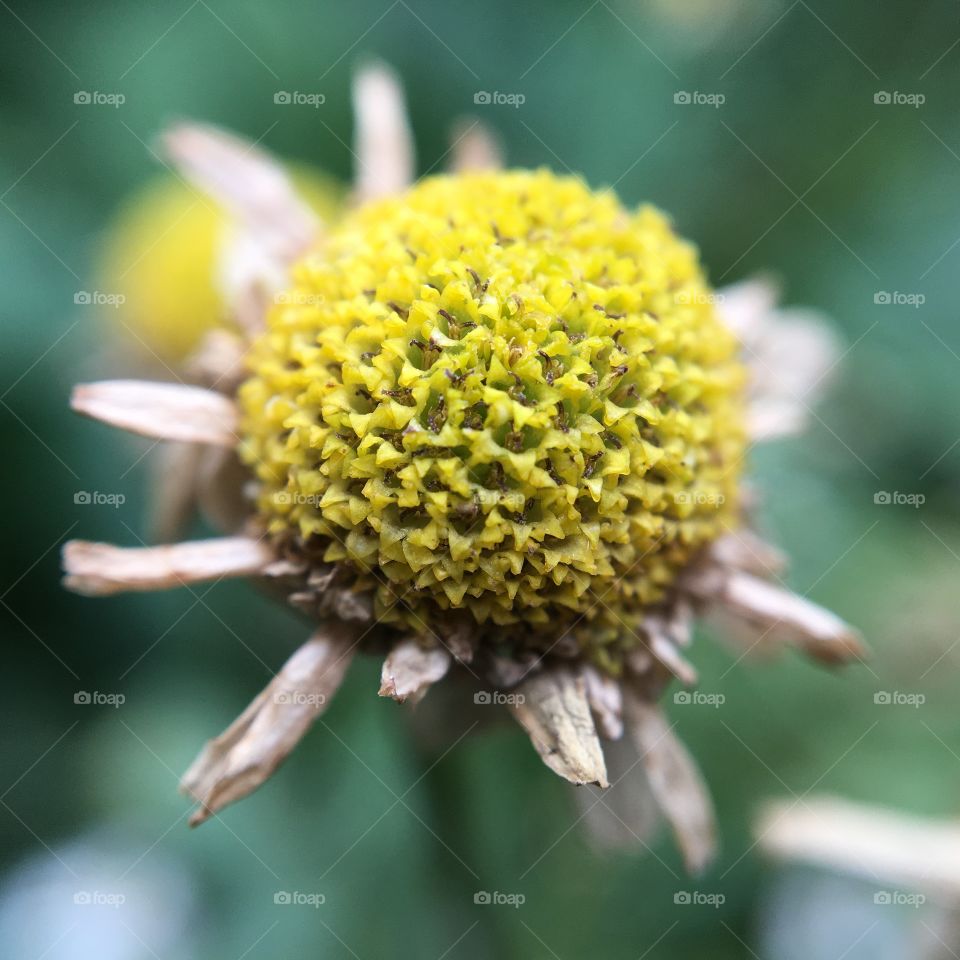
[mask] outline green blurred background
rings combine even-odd
[[[19,958],[425,957],[839,957],[907,957],[912,916],[860,917],[863,892],[840,880],[766,864],[752,845],[751,823],[763,800],[825,792],[945,818],[957,811],[960,770],[957,487],[960,480],[960,344],[955,277],[960,266],[960,20],[955,2],[707,0],[458,3],[421,0],[128,3],[89,0],[82,5],[1,1],[0,252],[4,266],[0,391],[5,519],[0,608],[8,666],[3,673],[0,937]],[[95,309],[74,303],[75,292],[94,289],[97,243],[120,202],[159,169],[147,146],[167,121],[188,116],[232,127],[281,155],[350,178],[350,69],[371,54],[395,66],[406,86],[422,173],[442,168],[454,120],[477,114],[501,136],[510,164],[576,170],[595,186],[613,184],[626,202],[651,201],[671,212],[719,285],[769,270],[783,281],[787,300],[826,310],[848,349],[808,436],[767,446],[753,458],[764,530],[792,554],[791,584],[863,628],[875,652],[870,665],[831,675],[792,656],[761,665],[739,662],[703,630],[693,651],[705,691],[725,695],[723,707],[668,705],[671,717],[703,767],[717,803],[724,849],[708,876],[689,881],[667,835],[646,855],[596,856],[584,840],[569,793],[508,724],[467,740],[442,757],[417,743],[402,707],[377,699],[378,664],[359,662],[333,707],[277,776],[258,793],[193,833],[176,782],[204,740],[228,724],[303,638],[305,625],[241,585],[90,602],[60,590],[58,547],[70,535],[134,545],[143,533],[148,445],[70,415],[67,396],[74,381],[128,372],[113,365]],[[324,93],[322,108],[274,104],[278,89]],[[473,905],[478,889],[523,894],[522,908]],[[124,894],[123,907],[76,907],[77,891]],[[923,707],[875,705],[876,691],[922,692]],[[124,694],[121,708],[74,704],[77,690]],[[477,90],[524,94],[523,106],[473,105]],[[274,904],[278,890],[323,893],[322,907]],[[722,892],[721,907],[674,904],[677,891]],[[874,504],[877,490],[924,495],[922,507]],[[73,102],[78,90],[124,94],[120,108]],[[75,504],[76,492],[123,493],[122,507]],[[678,90],[724,95],[721,107],[673,102]],[[924,94],[922,106],[874,103],[877,91]],[[876,303],[881,292],[923,295],[922,306]]]

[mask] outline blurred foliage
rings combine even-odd
[[[129,879],[169,860],[193,883],[192,915],[171,954],[182,957],[378,956],[414,950],[422,957],[748,957],[767,869],[752,846],[749,823],[762,800],[824,790],[928,814],[953,815],[960,785],[957,604],[960,366],[955,280],[960,261],[959,23],[954,3],[733,0],[442,3],[437,0],[359,0],[347,6],[291,0],[160,4],[91,0],[81,6],[13,0],[1,6],[0,253],[3,262],[0,418],[5,450],[1,620],[5,636],[2,848],[11,871],[34,857],[70,874],[70,842],[109,834],[126,852]],[[57,547],[70,535],[134,544],[142,534],[149,445],[71,416],[66,403],[72,382],[98,375],[123,375],[94,310],[73,300],[93,287],[99,236],[124,199],[158,171],[150,142],[165,122],[187,115],[234,128],[287,158],[351,176],[349,71],[362,55],[383,56],[406,82],[422,173],[442,169],[454,120],[479,111],[504,140],[510,164],[574,169],[594,185],[613,184],[627,202],[651,201],[670,211],[720,285],[766,269],[783,279],[788,300],[825,309],[848,345],[835,386],[817,392],[818,416],[809,435],[756,452],[762,526],[793,555],[790,583],[862,627],[876,651],[872,663],[832,676],[789,655],[773,664],[739,663],[704,630],[694,651],[705,691],[725,694],[722,709],[670,706],[677,728],[705,769],[722,822],[724,853],[707,878],[687,880],[667,836],[647,855],[600,859],[585,846],[568,793],[508,725],[466,740],[446,754],[418,746],[400,707],[376,699],[377,665],[360,663],[322,723],[264,790],[192,834],[176,782],[203,740],[227,724],[303,637],[305,625],[240,585],[92,602],[61,592]],[[322,909],[275,907],[276,890],[323,891]],[[523,892],[523,908],[474,907],[475,890]],[[876,690],[924,692],[923,709],[875,706]],[[74,705],[76,690],[123,691],[122,709]],[[674,906],[675,891],[723,891],[722,908]],[[478,89],[524,93],[523,107],[473,106]],[[324,92],[322,108],[275,105],[276,90]],[[925,494],[922,508],[874,505],[877,490]],[[79,490],[124,493],[122,508],[75,505]],[[923,107],[874,104],[877,90],[925,94]],[[724,94],[721,108],[673,103],[677,90]],[[78,90],[124,94],[122,107],[75,104]],[[879,291],[923,294],[922,307],[874,303]],[[63,930],[35,929],[38,955]]]

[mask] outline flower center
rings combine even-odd
[[[693,248],[676,237],[664,215],[649,207],[626,212],[611,193],[592,193],[581,181],[540,171],[447,176],[426,180],[401,197],[368,205],[345,218],[317,253],[298,266],[292,288],[270,314],[268,329],[253,350],[251,377],[242,388],[244,455],[259,479],[259,512],[268,531],[321,562],[353,571],[357,588],[373,591],[377,619],[426,634],[460,609],[500,640],[514,636],[546,647],[565,631],[597,655],[629,645],[640,615],[660,599],[689,558],[732,522],[744,443],[741,390],[744,378],[733,337],[720,322]]]

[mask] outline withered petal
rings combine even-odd
[[[161,137],[161,146],[187,180],[224,207],[238,224],[268,239],[270,246],[285,248],[291,258],[296,256],[309,246],[320,230],[320,222],[307,203],[301,199],[282,165],[257,145],[211,125],[195,123],[180,123],[168,129]]]
[[[510,706],[511,711],[529,736],[533,745],[547,766],[560,776],[576,784],[595,783],[602,787],[609,786],[602,751],[586,694],[584,682],[565,668],[548,668],[524,680],[514,691],[520,695]]]
[[[400,703],[409,699],[414,704],[420,701],[431,686],[445,676],[451,664],[450,654],[441,647],[425,648],[414,638],[408,638],[398,643],[390,652],[383,663],[379,693],[380,697],[391,697]]]
[[[622,695],[619,683],[611,677],[602,673],[591,664],[584,664],[579,671],[583,680],[586,695],[599,734],[609,740],[618,740],[623,734],[622,708]]]
[[[150,547],[125,548],[109,544],[75,540],[63,545],[64,586],[75,592],[91,596],[103,596],[128,591],[147,591],[168,589],[199,582],[260,574],[276,558],[268,544],[246,537],[230,537]]]
[[[412,133],[409,126],[402,86],[395,72],[381,62],[370,62],[356,72],[353,82],[353,99],[355,119],[354,152],[358,160],[355,175],[355,200],[362,202],[396,194],[407,188],[412,181],[414,172],[414,150]]]
[[[459,121],[454,127],[453,134],[451,169],[456,173],[494,171],[501,170],[504,166],[502,147],[498,139],[491,129],[481,121],[472,118]]]
[[[644,699],[628,685],[624,691],[626,728],[640,754],[653,796],[671,826],[683,855],[687,870],[694,874],[702,872],[715,856],[717,831],[712,803],[699,771],[689,753],[674,733],[659,706]]]
[[[863,660],[868,651],[858,633],[836,615],[806,598],[747,573],[714,569],[688,578],[688,586],[703,599],[717,606],[723,615],[738,619],[774,641],[794,645],[813,658],[831,666],[855,660]]]
[[[341,624],[332,623],[321,628],[289,658],[278,673],[237,719],[221,735],[209,741],[182,778],[181,789],[201,804],[189,819],[192,826],[198,825],[227,805],[249,794],[267,780],[298,743],[315,720],[321,715],[340,686],[354,653],[357,632]]]
[[[96,420],[151,438],[232,447],[237,443],[237,412],[232,401],[220,394],[203,388],[179,384],[131,380],[112,380],[76,385],[71,397],[71,407],[75,411]]]

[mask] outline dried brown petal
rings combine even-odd
[[[795,645],[812,657],[826,664],[834,665],[863,659],[868,651],[855,630],[831,612],[799,595],[746,573],[714,569],[701,572],[685,580],[690,590],[720,608],[723,614],[738,618],[772,641]]]
[[[599,733],[608,740],[618,740],[623,734],[622,709],[622,696],[619,684],[611,677],[602,673],[589,664],[582,666],[580,672],[588,701]]]
[[[353,93],[355,120],[354,151],[358,161],[355,177],[355,196],[359,203],[401,192],[412,183],[414,168],[414,151],[412,134],[409,127],[402,87],[395,73],[383,63],[375,62],[367,65],[358,71],[354,78]]]
[[[268,247],[284,253],[289,261],[310,245],[319,232],[319,221],[307,203],[301,199],[282,165],[256,145],[212,126],[193,123],[182,123],[163,133],[161,145],[187,180],[225,207],[245,232],[263,238]]]
[[[761,849],[774,857],[811,863],[912,889],[940,892],[954,901],[960,894],[960,825],[954,821],[922,818],[889,809],[867,806],[831,797],[811,797],[803,800],[771,804],[759,819],[755,831]]]
[[[629,686],[624,689],[626,728],[640,754],[652,793],[672,828],[690,873],[701,873],[713,859],[716,849],[716,827],[712,803],[701,776],[687,750],[676,736],[658,705],[646,701]]]
[[[782,574],[787,566],[787,559],[784,553],[765,541],[752,531],[745,527],[723,535],[711,544],[709,551],[711,559],[722,566],[731,567],[765,578]]]
[[[101,596],[127,591],[144,591],[170,589],[192,583],[259,574],[274,559],[272,551],[265,543],[244,537],[232,537],[151,547],[127,548],[101,543],[82,541],[69,541],[63,548],[64,585],[75,592],[92,596]]]
[[[383,663],[379,696],[391,697],[400,703],[408,699],[416,704],[427,692],[430,686],[444,677],[452,662],[448,652],[441,647],[424,648],[415,639],[410,638],[400,642],[391,651]]]
[[[518,696],[509,708],[528,734],[535,748],[547,766],[562,777],[576,784],[595,783],[602,787],[608,786],[604,759],[582,680],[574,677],[568,669],[553,667],[528,678],[515,689]]]
[[[151,464],[150,535],[153,542],[167,543],[179,540],[195,512],[197,503],[197,478],[204,453],[211,448],[196,444],[172,442],[160,445],[153,453]]]
[[[249,794],[269,778],[326,708],[342,681],[353,655],[356,638],[355,632],[341,624],[331,624],[320,629],[294,653],[268,685],[223,734],[208,742],[182,779],[181,789],[202,804],[189,820],[192,826],[198,825],[227,805]]]
[[[86,416],[141,435],[157,439],[226,446],[234,446],[237,441],[237,415],[233,402],[220,394],[198,387],[176,384],[129,380],[115,380],[76,385],[71,398],[71,409]]]
[[[504,165],[501,145],[491,130],[479,120],[466,119],[459,122],[454,128],[453,137],[451,169],[457,173],[491,171],[501,170]]]
[[[622,737],[616,741],[604,743],[604,754],[611,786],[605,790],[590,785],[573,790],[591,841],[600,851],[619,851],[637,844],[646,845],[654,835],[661,821],[660,811],[652,792],[647,774],[632,738]]]

